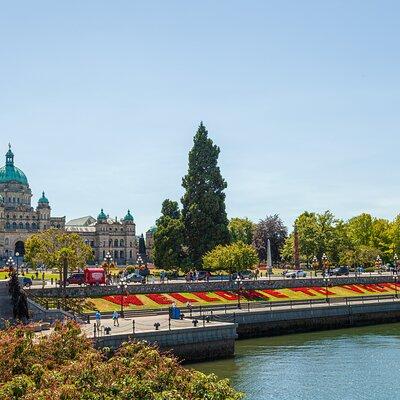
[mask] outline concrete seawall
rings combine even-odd
[[[366,325],[397,322],[400,321],[400,300],[376,303],[360,304],[338,305],[324,305],[313,307],[285,310],[259,311],[245,312],[220,316],[213,316],[213,319],[218,320],[234,321],[238,325],[237,332],[240,339],[265,336],[273,336],[311,331],[342,328]]]
[[[179,283],[132,284],[127,287],[128,294],[137,294],[160,293],[208,291],[222,290],[231,291],[237,290],[237,285],[235,282],[223,281],[210,281],[212,282]],[[299,287],[305,286],[310,287],[316,286],[321,287],[325,286],[325,281],[321,278],[314,278],[310,279],[288,279],[260,280],[245,280],[241,286],[246,290],[269,289],[277,289]],[[120,289],[116,286],[84,286],[80,287],[66,287],[66,295],[70,297],[99,297],[120,294]],[[392,282],[392,276],[369,276],[365,275],[360,277],[338,277],[331,280],[331,284],[338,285],[361,284],[374,284]],[[28,291],[35,296],[51,298],[60,296],[61,290],[58,288],[47,288],[43,289],[37,288],[32,288]]]
[[[234,355],[235,341],[237,337],[236,328],[235,324],[229,323],[221,325],[208,325],[204,327],[200,326],[195,328],[176,329],[169,331],[140,332],[133,334],[114,335],[98,337],[94,341],[96,347],[108,347],[112,349],[116,349],[123,343],[133,339],[146,341],[159,347],[161,351],[170,351],[181,360],[185,362],[203,361],[231,357]]]

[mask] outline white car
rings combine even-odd
[[[298,278],[305,277],[308,275],[302,270],[298,270],[294,271],[288,271],[284,276],[287,278]]]

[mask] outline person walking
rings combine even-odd
[[[119,315],[117,311],[114,311],[112,315],[112,317],[114,325],[115,326],[119,327]]]
[[[97,329],[99,331],[101,323],[101,314],[99,310],[97,310],[95,314],[95,317]]]

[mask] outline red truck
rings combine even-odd
[[[106,282],[106,277],[105,270],[102,268],[85,268],[84,271],[84,280],[85,284],[90,285],[96,285],[105,284]]]

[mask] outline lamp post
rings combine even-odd
[[[322,256],[322,261],[324,268],[324,274],[325,276],[328,271],[328,277],[329,275],[329,262],[328,258],[324,252]]]
[[[394,265],[393,274],[399,275],[398,274],[398,269],[399,259],[397,253],[395,253],[394,256]]]
[[[237,303],[238,309],[241,309],[240,296],[242,281],[238,274],[237,277],[235,281],[237,285],[237,289],[238,305]]]
[[[395,297],[397,300],[398,296],[397,284],[398,282],[398,275],[394,275],[393,277],[395,289]]]
[[[137,265],[139,266],[139,270],[140,269],[143,263],[143,260],[140,254],[137,259]]]
[[[319,266],[318,260],[316,256],[314,256],[312,260],[312,266],[314,270],[315,277],[317,277],[317,272],[318,264]]]
[[[379,255],[378,255],[375,261],[375,266],[378,270],[379,275],[381,272],[382,260]]]
[[[124,318],[124,311],[123,298],[124,294],[126,291],[127,287],[127,283],[125,282],[120,282],[117,287],[121,290],[121,317]]]
[[[109,270],[113,261],[113,259],[109,251],[108,251],[105,256],[104,261],[106,268],[106,272],[107,276],[109,274]]]
[[[19,252],[16,252],[15,255],[17,262],[17,276],[19,273],[19,254],[20,256]]]
[[[327,304],[329,302],[328,291],[328,284],[330,283],[330,279],[329,277],[325,277],[323,278],[324,280],[326,292],[326,300]]]
[[[15,263],[12,257],[9,257],[7,261],[6,260],[6,265],[8,268],[10,273],[12,273],[14,269]]]

